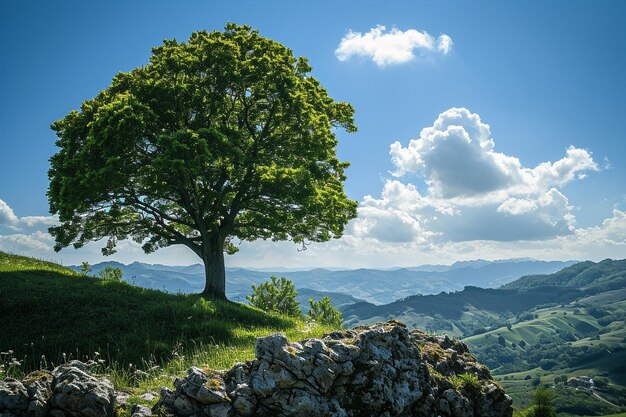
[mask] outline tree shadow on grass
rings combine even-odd
[[[94,358],[97,354],[109,363],[141,365],[147,361],[163,363],[172,357],[173,352],[189,347],[210,344],[240,344],[246,331],[289,330],[295,323],[287,318],[276,317],[239,303],[207,300],[199,295],[170,294],[138,287],[122,282],[104,281],[96,278],[72,276],[42,269],[38,270],[0,272],[0,351],[14,350],[14,356],[25,361],[26,371],[39,368],[43,354],[48,364],[59,363],[70,358]]]

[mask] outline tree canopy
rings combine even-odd
[[[204,294],[225,298],[224,252],[235,253],[239,242],[258,239],[289,240],[301,244],[326,241],[341,236],[348,220],[356,216],[356,202],[349,200],[343,189],[347,164],[337,159],[335,129],[342,128],[349,132],[355,131],[352,105],[334,101],[312,75],[307,59],[294,57],[292,51],[279,43],[261,36],[248,26],[228,24],[224,31],[194,32],[187,42],[168,40],[153,49],[148,65],[115,75],[110,86],[51,126],[57,135],[59,151],[51,158],[49,200],[51,212],[59,215],[60,225],[51,228],[56,250],[72,245],[77,248],[91,241],[106,239],[103,254],[114,253],[117,241],[129,238],[141,243],[145,253],[176,244],[186,245],[204,261],[207,280]]]

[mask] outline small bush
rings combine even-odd
[[[333,307],[329,298],[325,297],[319,301],[314,301],[313,299],[309,299],[310,307],[307,314],[310,320],[320,324],[331,326],[340,327],[343,320],[342,315],[337,309]]]
[[[553,359],[542,359],[539,364],[540,364],[541,369],[546,370],[550,370],[557,366],[559,363],[559,362]]]
[[[302,313],[298,301],[296,301],[297,292],[293,283],[285,277],[278,278],[272,275],[269,281],[259,284],[258,286],[252,285],[253,294],[246,297],[250,304],[264,311],[271,312],[275,312],[289,316],[296,317],[301,317]]]
[[[525,411],[524,415],[527,417],[555,417],[556,414],[553,403],[554,401],[554,394],[551,390],[543,388],[538,388],[533,392],[531,406]]]
[[[81,274],[87,276],[92,270],[90,264],[87,262],[85,261],[81,263],[80,270]]]
[[[468,373],[464,373],[459,375],[453,376],[450,379],[450,381],[456,390],[463,392],[476,392],[481,390],[481,385],[477,375]]]
[[[120,268],[114,267],[107,267],[100,271],[98,275],[101,279],[106,280],[118,282],[122,282],[123,272]],[[81,272],[82,270],[82,264],[81,266]]]

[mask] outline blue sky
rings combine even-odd
[[[50,124],[107,87],[114,74],[146,64],[151,48],[167,38],[187,39],[193,30],[221,30],[227,21],[250,24],[263,35],[279,41],[310,60],[316,76],[335,99],[351,102],[356,110],[357,134],[338,133],[340,158],[351,162],[345,189],[350,197],[360,202],[359,218],[348,226],[345,239],[312,247],[304,255],[289,244],[256,243],[243,245],[240,253],[228,259],[229,266],[395,266],[478,258],[529,256],[548,259],[626,257],[626,188],[625,105],[626,89],[626,3],[621,1],[481,2],[363,2],[215,2],[113,1],[103,2],[55,1],[24,2],[8,0],[0,3],[0,54],[0,126],[0,249],[70,262],[103,260],[96,245],[54,254],[45,229],[56,220],[49,217],[46,195],[48,160],[56,150]],[[123,246],[115,259],[184,264],[197,261],[185,249],[175,248],[145,257],[132,245]],[[445,52],[440,47],[443,34],[453,42]],[[464,125],[466,136],[448,126]]]

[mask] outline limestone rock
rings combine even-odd
[[[50,400],[51,414],[54,410],[57,415],[61,413],[66,416],[75,417],[109,417],[114,415],[115,393],[113,386],[107,379],[98,379],[88,373],[88,365],[78,361],[72,361],[64,365],[60,366],[53,371],[52,395]]]
[[[131,417],[150,417],[152,416],[152,412],[150,408],[144,405],[136,404],[132,406],[131,413]]]
[[[322,338],[291,342],[281,333],[257,339],[254,361],[239,363],[226,372],[216,372],[190,367],[186,377],[175,381],[175,391],[163,387],[159,401],[153,410],[182,417],[194,416],[225,417],[274,416],[389,417],[430,416],[453,417],[511,417],[511,400],[493,380],[487,368],[477,362],[464,343],[444,336],[430,336],[420,331],[409,332],[403,323],[393,321],[328,334]],[[466,387],[455,387],[452,377],[463,374],[475,375],[474,384]]]
[[[43,371],[38,371],[28,374],[23,382],[27,390],[29,402],[26,412],[27,417],[45,417],[49,410],[49,400],[52,394],[52,389],[51,385],[54,377],[49,372]]]
[[[3,381],[0,381],[0,413],[18,416],[24,415],[29,404],[29,397],[25,386],[21,382],[11,378],[7,378]]]
[[[255,350],[256,360],[237,364],[227,371],[215,371],[191,367],[184,378],[175,379],[173,390],[162,386],[159,400],[153,409],[136,404],[131,410],[132,417],[150,417],[154,414],[182,417],[310,417],[317,416],[340,417],[436,417],[512,417],[511,399],[493,380],[488,369],[476,361],[464,343],[444,336],[430,336],[418,330],[409,331],[403,323],[393,321],[328,334],[320,339],[291,342],[283,335],[277,334],[258,339]],[[110,381],[92,376],[88,364],[72,361],[51,371],[29,374],[23,381],[7,378],[0,382],[0,417],[113,417],[117,406],[124,402],[127,394],[115,392]]]
[[[110,417],[115,415],[116,394],[111,383],[105,379],[99,379],[88,373],[90,366],[78,361],[73,361],[56,368],[50,373],[46,371],[40,371],[29,374],[21,382],[8,378],[0,382],[0,414],[4,417]]]

